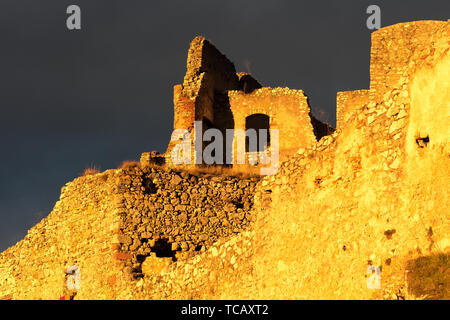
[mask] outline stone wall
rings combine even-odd
[[[62,189],[60,198],[49,215],[31,229],[22,241],[0,254],[0,296],[9,296],[13,299],[42,299],[57,300],[66,293],[65,284],[65,269],[72,265],[77,265],[81,270],[81,277],[82,289],[77,294],[76,299],[115,299],[117,295],[115,288],[126,282],[129,278],[123,271],[118,242],[115,238],[115,232],[120,226],[120,217],[116,209],[116,190],[115,183],[118,173],[112,169],[103,173],[81,177],[65,185]]]
[[[184,78],[183,87],[184,93],[188,96],[198,96],[200,88],[203,86],[201,82],[199,76],[204,73],[207,74],[213,83],[212,88],[217,91],[221,92],[225,92],[228,90],[237,89],[239,80],[233,63],[207,40],[201,36],[197,36],[191,43],[188,53],[187,64],[187,71]]]
[[[191,43],[188,51],[187,64],[187,70],[184,79],[183,85],[178,85],[174,86],[174,129],[181,129],[188,130],[191,134],[193,140],[195,137],[193,129],[194,125],[194,121],[208,121],[213,123],[215,119],[214,114],[214,102],[216,94],[225,94],[229,90],[237,90],[241,85],[233,63],[207,40],[204,37],[198,36]],[[166,152],[166,159],[168,164],[172,163],[170,153],[176,142],[170,142]],[[194,162],[194,156],[191,161]]]
[[[425,56],[433,52],[433,43],[432,39],[437,35],[443,36],[442,32],[448,32],[448,23],[444,21],[417,21],[415,22],[401,23],[383,28],[372,33],[370,77],[371,100],[380,101],[387,90],[395,88],[401,81],[401,77],[408,76],[414,73],[408,72],[411,61],[420,62],[420,57],[413,57],[415,52],[422,52]],[[440,37],[441,41],[447,41],[444,37]]]
[[[185,96],[182,90],[182,85],[175,85],[174,88],[173,100],[174,106],[174,125],[173,129],[184,129],[190,131],[192,131],[195,118],[195,101],[188,98],[190,97]]]
[[[448,269],[448,255],[450,248],[448,211],[449,201],[444,186],[448,181],[449,158],[448,135],[435,134],[437,142],[432,149],[430,143],[422,147],[409,138],[411,129],[418,124],[413,115],[424,107],[446,115],[450,110],[450,105],[443,100],[450,87],[447,81],[438,92],[436,103],[439,109],[429,106],[414,106],[409,99],[413,87],[406,83],[406,89],[386,91],[381,103],[368,102],[355,111],[344,127],[335,134],[323,138],[315,147],[299,150],[298,154],[281,166],[278,175],[263,179],[255,200],[258,219],[256,223],[254,273],[256,297],[295,299],[410,299],[415,297],[448,298],[449,280],[437,270]],[[371,264],[381,268],[381,290],[369,290],[366,285],[366,270]],[[422,265],[423,272],[409,268],[419,260],[430,261],[439,256],[441,263]],[[421,278],[421,282],[428,284],[421,290],[413,290],[412,278]],[[439,120],[428,127],[431,132],[439,128]],[[273,249],[278,243],[285,243],[282,251]],[[409,143],[415,152],[407,152]],[[437,77],[432,86],[441,83]]]
[[[301,148],[282,165],[277,175],[265,177],[258,186],[255,198],[256,222],[249,231],[240,234],[227,241],[220,241],[208,250],[182,265],[176,264],[158,279],[150,278],[144,280],[141,295],[159,298],[190,299],[449,299],[450,224],[448,218],[449,199],[447,193],[450,154],[448,138],[450,60],[448,26],[436,34],[428,34],[434,44],[430,47],[418,47],[412,53],[408,68],[394,86],[369,95],[367,90],[338,94],[341,124],[336,132],[305,148]],[[372,265],[381,269],[381,290],[367,289],[367,268]]]
[[[296,150],[301,147],[305,147],[314,143],[317,139],[315,135],[310,113],[310,109],[308,103],[307,98],[302,90],[297,90],[286,88],[273,88],[264,87],[253,91],[252,93],[245,93],[241,91],[229,91],[228,95],[230,108],[233,115],[234,125],[234,129],[246,129],[245,121],[248,116],[255,114],[264,114],[270,117],[270,129],[279,129],[279,145],[280,153],[288,153]]]
[[[237,89],[239,86],[239,80],[233,63],[229,60],[207,40],[203,37],[197,36],[191,43],[188,53],[187,66],[187,70],[183,84],[183,93],[185,96],[195,100],[195,120],[201,120],[205,117],[214,123],[212,105],[213,107],[214,96],[215,92],[224,93],[229,90]]]
[[[407,62],[409,68],[398,80],[393,87],[380,89],[382,94],[375,93],[376,100],[359,101],[345,116],[343,124],[334,135],[325,137],[312,147],[299,150],[297,155],[283,163],[277,175],[263,179],[255,197],[257,216],[255,231],[252,287],[256,287],[254,297],[296,299],[374,299],[449,298],[449,276],[441,270],[449,270],[450,228],[448,217],[449,200],[445,190],[450,166],[449,134],[448,123],[450,108],[448,95],[450,91],[448,25],[436,34],[427,33],[434,43],[429,47],[417,46],[411,49],[411,60]],[[371,264],[381,268],[381,290],[369,290],[366,285],[367,276],[366,271]],[[412,267],[420,261],[428,262],[421,265],[422,271]],[[401,32],[400,28],[392,38],[399,39]],[[284,243],[283,250],[275,249],[278,243]],[[414,284],[414,278],[420,279],[421,287]],[[360,95],[367,99],[366,91]]]
[[[199,251],[204,251],[219,239],[229,237],[240,232],[248,227],[252,218],[250,214],[253,204],[253,195],[258,178],[241,179],[223,176],[197,176],[186,172],[176,171],[166,168],[145,167],[141,168],[136,166],[127,169],[126,174],[120,176],[118,182],[118,188],[123,200],[122,205],[123,210],[120,240],[122,251],[132,256],[131,260],[127,261],[126,267],[131,268],[135,277],[140,277],[142,273],[142,262],[153,253],[158,257],[172,258],[173,261],[187,259]]]
[[[337,92],[336,115],[336,129],[343,129],[346,125],[349,119],[353,114],[357,110],[369,101],[369,90],[356,90],[352,91]]]
[[[448,96],[450,85],[448,76],[450,56],[445,43],[435,47],[435,53],[416,61],[416,71],[412,77],[403,77],[399,87],[385,91],[380,101],[361,101],[345,114],[345,125],[329,136],[306,148],[302,148],[282,164],[277,175],[265,177],[258,185],[255,200],[256,221],[249,230],[224,241],[219,241],[211,248],[183,264],[175,264],[158,278],[150,277],[143,280],[140,296],[161,299],[410,299],[449,299],[450,225],[448,217],[449,200],[447,191],[450,154],[447,123],[450,108]],[[367,268],[372,265],[381,269],[381,290],[370,290],[367,286]],[[416,139],[429,137],[429,141]],[[366,99],[366,91],[361,95]]]
[[[165,168],[131,166],[77,179],[65,186],[51,214],[31,229],[24,240],[0,254],[0,298],[17,299],[56,299],[64,293],[64,268],[77,263],[82,271],[82,286],[75,299],[424,299],[449,299],[450,225],[449,221],[448,174],[450,166],[449,130],[450,104],[450,60],[449,23],[416,22],[387,30],[394,40],[417,35],[406,30],[428,30],[429,46],[415,45],[415,40],[409,39],[396,43],[396,52],[408,52],[407,69],[402,65],[386,71],[386,86],[375,82],[367,97],[367,90],[338,94],[340,117],[338,130],[316,142],[311,124],[305,135],[310,144],[299,148],[282,163],[277,174],[258,181],[226,177],[202,177]],[[262,88],[246,94],[239,91],[229,92],[230,105],[247,104],[239,113],[271,112],[271,119],[290,119],[275,107],[281,103],[307,123],[308,113],[306,99],[301,91]],[[381,290],[369,290],[366,284],[368,266],[377,266],[381,272]],[[440,29],[426,28],[442,24]],[[399,78],[396,70],[404,70]]]
[[[133,299],[136,294],[136,279],[144,277],[144,272],[152,275],[162,262],[172,265],[177,260],[179,264],[198,253],[203,252],[219,239],[226,239],[248,228],[253,218],[250,213],[253,207],[253,195],[258,178],[242,179],[218,176],[198,176],[184,172],[178,172],[162,167],[146,167],[142,169],[137,165],[132,165],[125,169],[111,170],[99,174],[80,177],[62,188],[61,197],[50,214],[30,230],[24,240],[0,254],[0,298],[15,299],[44,299],[55,300],[67,293],[64,270],[71,265],[77,265],[81,271],[81,289],[76,293],[75,299]]]
[[[248,73],[236,73],[234,65],[207,40],[199,36],[192,41],[188,52],[187,71],[184,80],[183,86],[178,85],[174,87],[174,129],[185,129],[190,132],[192,141],[195,137],[193,129],[193,121],[203,121],[203,130],[209,127],[219,129],[225,138],[227,129],[245,129],[245,122],[247,117],[256,114],[263,114],[270,117],[270,128],[279,130],[281,158],[286,154],[292,154],[296,148],[307,146],[324,136],[331,133],[334,129],[318,120],[312,116],[306,97],[302,90],[293,90],[286,88],[262,88],[261,84]],[[171,152],[178,141],[171,141],[166,152],[167,163],[172,165]],[[191,144],[191,163],[194,163],[194,157],[193,144]],[[207,144],[203,144],[203,149]],[[234,154],[238,153],[234,149]]]

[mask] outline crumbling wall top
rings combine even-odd
[[[215,90],[221,92],[231,89],[237,89],[239,82],[234,64],[212,44],[202,36],[197,36],[191,43],[188,53],[186,74],[184,78],[183,89],[186,96],[196,96],[201,88],[202,73],[206,73]]]

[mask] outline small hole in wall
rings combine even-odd
[[[145,260],[147,256],[145,255],[137,255],[136,257],[136,261],[139,263],[143,263]]]
[[[169,243],[168,239],[160,239],[156,240],[155,244],[152,248],[152,251],[156,253],[156,257],[171,257],[175,262],[175,251],[172,251],[172,248],[171,243]]]
[[[394,229],[390,229],[392,230],[387,230],[384,232],[384,236],[385,235],[387,239],[392,239],[392,235],[396,233],[396,230]]]
[[[316,186],[320,186],[320,185],[322,182],[322,178],[318,177],[316,177],[314,181],[314,183]]]
[[[416,138],[416,143],[419,148],[423,148],[427,147],[427,146],[430,141],[429,136],[428,136],[421,138],[423,137]]]
[[[233,202],[237,209],[238,208],[243,209],[244,206],[243,203],[239,202]]]
[[[144,278],[144,276],[141,272],[143,271],[138,268],[134,268],[136,269],[133,269],[134,274],[133,275],[133,279],[138,280],[142,278]]]
[[[149,179],[144,179],[143,184],[145,191],[146,194],[155,194],[157,191],[157,186]]]

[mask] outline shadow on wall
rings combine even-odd
[[[407,275],[408,289],[409,293],[414,295],[417,297],[424,296],[425,299],[430,300],[446,300],[450,299],[450,254],[444,254],[442,253],[418,258],[408,261],[406,268],[408,272]]]
[[[215,92],[214,99],[214,104],[213,108],[214,112],[214,117],[215,121],[214,126],[221,131],[223,138],[224,136],[223,142],[223,146],[224,154],[223,163],[226,163],[226,159],[232,157],[231,153],[227,155],[228,151],[226,147],[227,143],[227,139],[226,130],[229,129],[234,129],[234,122],[235,122],[233,114],[230,107],[229,96],[226,94]]]

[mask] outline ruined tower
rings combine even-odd
[[[215,128],[221,131],[225,138],[227,129],[239,130],[258,129],[266,129],[268,133],[267,146],[270,151],[270,129],[279,129],[279,150],[281,158],[293,154],[298,148],[309,146],[323,136],[332,132],[332,128],[314,118],[311,114],[307,99],[303,91],[286,88],[276,88],[264,87],[248,73],[236,73],[234,64],[208,41],[204,37],[198,36],[190,44],[187,61],[187,69],[183,84],[174,85],[174,129],[186,129],[195,139],[194,126],[194,121],[200,121],[202,125],[202,133],[209,128]],[[171,163],[171,152],[173,148],[179,141],[171,141],[166,151],[166,162]],[[236,146],[238,138],[234,133],[232,155],[224,153],[224,157],[233,157],[237,153]],[[246,144],[246,153],[265,150],[250,150]],[[207,145],[203,142],[202,149]]]

